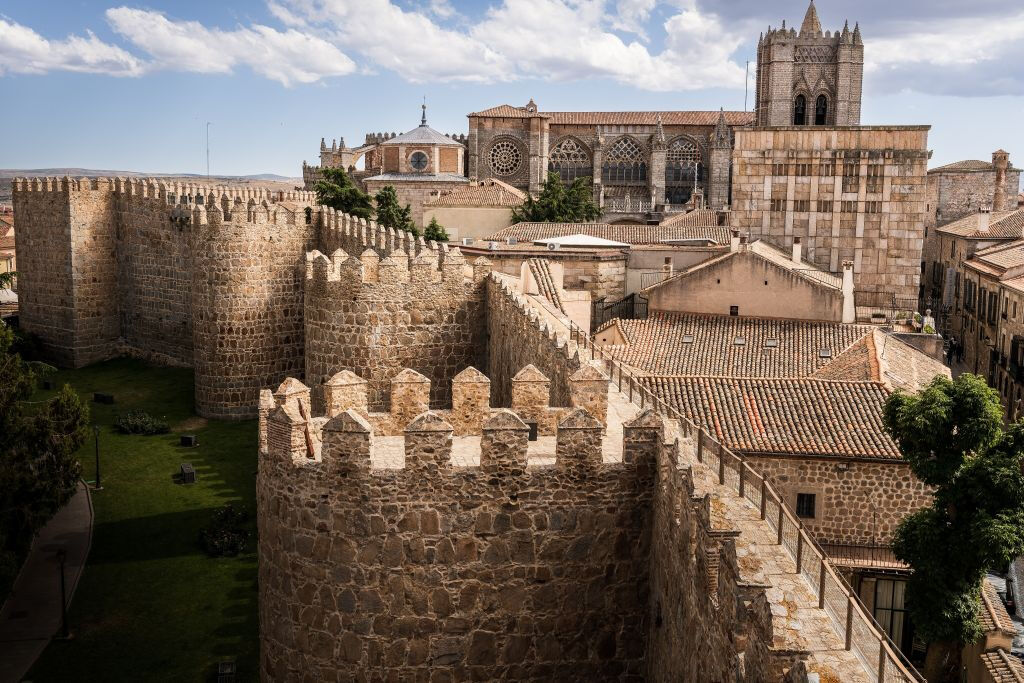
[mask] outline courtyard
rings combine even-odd
[[[54,378],[54,388],[67,382],[89,403],[93,423],[98,425],[102,490],[92,492],[95,523],[91,552],[68,615],[73,639],[52,641],[26,679],[37,681],[101,680],[196,681],[214,679],[219,661],[236,660],[239,681],[256,679],[258,655],[257,586],[254,485],[257,462],[256,426],[253,421],[233,423],[210,421],[194,416],[192,370],[155,367],[133,359],[117,359],[78,370],[60,371]],[[208,524],[214,510],[230,502],[250,512],[252,534],[243,555],[210,559],[199,546],[199,531]],[[170,433],[152,436],[119,434],[113,426],[118,414],[139,409],[169,423]],[[79,452],[86,481],[96,478],[93,434]],[[185,485],[176,482],[181,462],[190,462],[196,470],[196,483]],[[190,449],[179,445],[181,434],[196,434],[199,446]],[[95,391],[114,395],[112,406],[91,402]],[[39,390],[37,400],[54,392]]]

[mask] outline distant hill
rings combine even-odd
[[[9,203],[11,199],[11,179],[18,177],[48,176],[95,177],[149,177],[188,182],[207,181],[205,174],[184,173],[174,174],[116,170],[107,170],[63,167],[61,168],[14,169],[0,169],[0,203]],[[265,173],[249,175],[210,175],[209,182],[213,184],[255,184],[281,190],[292,189],[303,184],[302,178],[282,176],[275,174]]]

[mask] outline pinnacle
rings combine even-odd
[[[811,37],[821,35],[822,30],[819,18],[815,7],[814,0],[811,0],[802,24],[799,35],[802,37]]]

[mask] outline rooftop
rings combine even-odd
[[[983,214],[979,213],[974,213],[937,228],[937,232],[969,239],[1020,239],[1024,233],[1024,208],[1015,210],[987,213],[989,224],[987,230],[979,230]]]
[[[469,113],[470,117],[525,118],[547,118],[551,124],[586,125],[656,125],[660,116],[663,125],[699,125],[712,126],[716,124],[721,111],[667,111],[655,112],[651,111],[575,112],[541,112],[530,106],[518,106],[503,104],[480,111]],[[755,116],[752,112],[726,111],[724,115],[728,125],[741,126],[753,124]]]
[[[428,126],[426,120],[426,105],[423,105],[421,123],[418,127],[381,143],[382,146],[403,145],[432,145],[461,147],[462,144]]]
[[[989,161],[977,160],[963,160],[937,167],[929,170],[928,173],[939,173],[986,172],[995,171],[995,165]],[[1014,170],[1011,163],[1009,170]]]
[[[488,239],[501,241],[511,237],[521,241],[534,242],[541,239],[574,235],[586,235],[631,245],[641,245],[658,244],[668,241],[693,241],[712,242],[723,245],[729,245],[730,232],[728,227],[719,226],[675,224],[670,226],[662,225],[639,225],[633,224],[617,225],[602,223],[532,223],[524,222],[507,227],[491,235]]]
[[[437,196],[424,203],[426,207],[515,207],[521,205],[526,198],[526,193],[497,179],[489,179],[477,182],[472,181],[465,187],[440,192]]]
[[[468,178],[459,174],[445,173],[434,174],[430,173],[384,173],[366,178],[363,181],[390,181],[413,182],[442,182],[465,183],[469,182]]]

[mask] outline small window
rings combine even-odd
[[[816,494],[808,493],[797,493],[796,513],[799,518],[815,518]]]
[[[730,316],[738,316],[739,312],[739,307],[734,305],[735,306],[730,306]]]
[[[774,338],[770,338],[765,340],[764,345],[765,348],[776,348],[780,345],[778,339]]]
[[[818,200],[817,204],[817,208],[818,212],[825,213],[833,213],[833,200]]]
[[[770,210],[773,212],[784,212],[786,209],[786,199],[772,199],[770,205]]]
[[[806,121],[806,98],[802,93],[795,98],[793,124],[799,126],[805,125]]]
[[[816,100],[815,109],[815,125],[820,126],[826,125],[828,106],[828,102],[825,95],[819,95]]]
[[[865,201],[865,213],[872,214],[876,214],[881,213],[882,207],[882,202],[878,201]]]
[[[819,350],[819,358],[827,359],[832,357],[831,349],[827,348],[823,348]]]
[[[694,341],[694,336],[691,334],[684,334],[682,339],[682,343],[687,344],[692,344]]]
[[[822,162],[819,168],[819,175],[822,177],[833,177],[835,174],[835,167],[834,163],[830,162]]]
[[[810,212],[810,200],[794,200],[794,212]]]
[[[841,201],[841,209],[843,213],[857,213],[857,201]]]
[[[737,346],[745,346],[746,344],[746,339],[743,337],[735,337],[734,341],[734,345]]]

